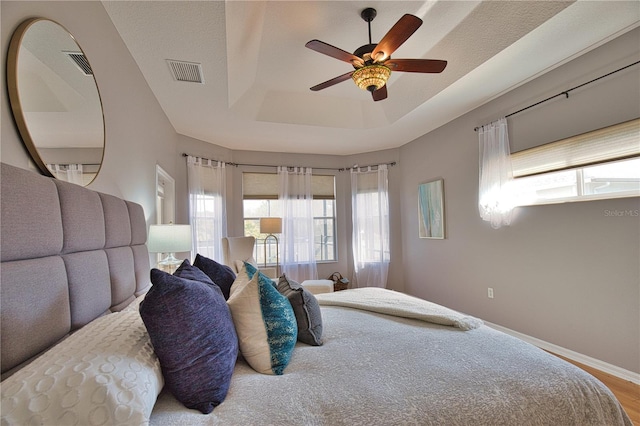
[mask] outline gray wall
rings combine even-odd
[[[517,209],[511,226],[495,230],[480,219],[477,207],[478,161],[478,140],[474,128],[635,61],[639,60],[640,33],[637,29],[461,117],[401,148],[403,255],[406,292],[479,316],[488,321],[636,372],[640,372],[640,219],[632,214],[619,217],[607,215],[607,211],[638,211],[640,204],[638,197],[631,198],[523,207]],[[640,116],[640,65],[570,93],[569,100],[562,97],[508,118],[510,140],[513,151],[541,144]],[[443,240],[418,239],[417,218],[417,184],[444,177],[447,239]],[[495,299],[487,298],[487,287],[494,288]]]
[[[422,296],[504,326],[636,372],[640,372],[640,285],[639,268],[640,224],[637,217],[606,217],[604,210],[626,211],[640,208],[638,198],[519,208],[513,226],[495,231],[479,219],[477,212],[477,142],[474,128],[545,97],[602,74],[638,56],[638,30],[517,89],[399,149],[347,157],[338,157],[233,151],[176,134],[99,2],[8,2],[0,2],[2,54],[5,59],[10,36],[19,23],[28,17],[41,16],[56,20],[73,33],[92,64],[103,101],[106,127],[105,165],[90,188],[142,203],[148,219],[155,217],[155,164],[159,165],[176,179],[178,223],[187,221],[187,181],[183,152],[220,160],[248,163],[336,167],[398,161],[390,170],[392,260],[389,287]],[[509,119],[512,147],[519,149],[639,116],[638,73],[636,69],[578,91],[568,100],[557,100]],[[440,177],[445,178],[446,240],[426,240],[417,238],[417,184]],[[321,277],[337,270],[350,275],[350,209],[348,172],[337,172],[339,262],[319,267]],[[1,104],[2,136],[0,152],[1,161],[25,168],[33,168],[11,116],[4,83]],[[231,169],[228,174],[230,234],[241,234],[240,174],[244,168]],[[495,288],[495,299],[487,299],[487,287]],[[3,65],[1,79],[6,79]]]
[[[174,175],[176,166],[175,147],[180,139],[157,102],[100,2],[96,1],[79,2],[21,1],[13,2],[4,0],[0,3],[2,52],[3,62],[1,80],[6,80],[5,66],[8,47],[12,33],[23,20],[33,17],[45,17],[56,21],[73,34],[92,65],[103,104],[106,142],[102,170],[89,188],[139,202],[144,208],[147,218],[155,217],[155,166],[157,162],[169,173]],[[1,118],[2,122],[1,161],[20,167],[35,169],[21,140],[11,114],[6,85],[2,84]]]

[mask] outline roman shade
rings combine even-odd
[[[518,152],[511,155],[512,164],[514,177],[522,177],[596,164],[611,161],[640,156],[640,119],[635,119],[614,125]]]
[[[278,199],[279,187],[279,183],[277,174],[269,173],[252,173],[248,172],[243,174],[243,199]],[[335,180],[333,175],[313,175],[311,181],[313,199],[335,199]]]

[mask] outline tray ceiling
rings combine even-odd
[[[345,155],[399,147],[514,88],[568,61],[637,26],[640,20],[638,1],[427,1],[106,1],[102,3],[168,118],[178,133],[235,150],[245,150]],[[449,66],[440,74],[392,73],[388,85],[389,99],[374,103],[369,93],[359,89],[349,80],[319,92],[308,90],[314,85],[349,71],[351,65],[305,48],[306,41],[318,39],[350,52],[368,42],[367,24],[359,17],[365,7],[375,7],[379,13],[372,23],[372,37],[375,44],[405,12],[419,16],[425,23],[394,53],[393,58],[446,59]],[[167,60],[175,60],[201,64],[204,84],[176,81]]]

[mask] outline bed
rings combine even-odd
[[[195,283],[205,269],[186,263],[183,277],[150,271],[144,211],[139,205],[2,163],[1,272],[2,424],[21,424],[282,425],[629,425],[633,424],[610,391],[594,377],[568,363],[522,341],[486,326],[479,320],[432,303],[385,289],[356,289],[311,296],[298,289],[306,298],[301,307],[318,310],[320,316],[307,318],[321,327],[313,329],[312,342],[288,339],[287,358],[276,375],[258,372],[249,351],[245,351],[246,315],[255,313],[235,294],[253,294],[243,289],[257,286],[263,291],[284,294],[278,285],[264,283],[259,273],[246,268],[231,283],[229,298],[202,279],[202,286],[186,285],[201,290],[215,302],[205,304],[189,299],[188,308],[216,309],[215,325],[228,321],[234,326],[212,342],[225,357],[227,375],[215,376],[227,383],[218,387],[220,401],[210,405],[211,411],[185,407],[184,399],[173,394],[176,371],[168,371],[164,350],[183,346],[180,339],[192,338],[185,330],[173,339],[158,340],[158,323],[151,322],[152,314],[164,321],[173,314],[158,310],[153,298],[175,301],[178,296],[158,295],[162,279],[173,284]],[[296,325],[296,333],[302,330],[294,301],[285,297],[288,305],[280,307]],[[203,378],[213,380],[207,373],[189,376],[188,387]],[[197,344],[211,336],[207,333],[188,342]]]

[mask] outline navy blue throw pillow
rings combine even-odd
[[[172,275],[185,279],[202,282],[215,287],[219,288],[211,279],[208,275],[194,265],[191,265],[188,259],[185,259]]]
[[[225,299],[228,300],[230,293],[230,289],[236,277],[236,275],[230,267],[226,265],[223,265],[209,258],[197,254],[195,259],[193,265],[201,270],[221,289]]]
[[[184,278],[161,271],[157,269],[151,269],[152,286],[140,306],[140,313],[161,366],[166,385],[176,398],[188,408],[196,409],[205,414],[209,413],[226,398],[238,353],[238,339],[229,309],[220,289],[208,282]],[[180,274],[195,276],[198,272],[195,267],[183,264],[184,268]]]

